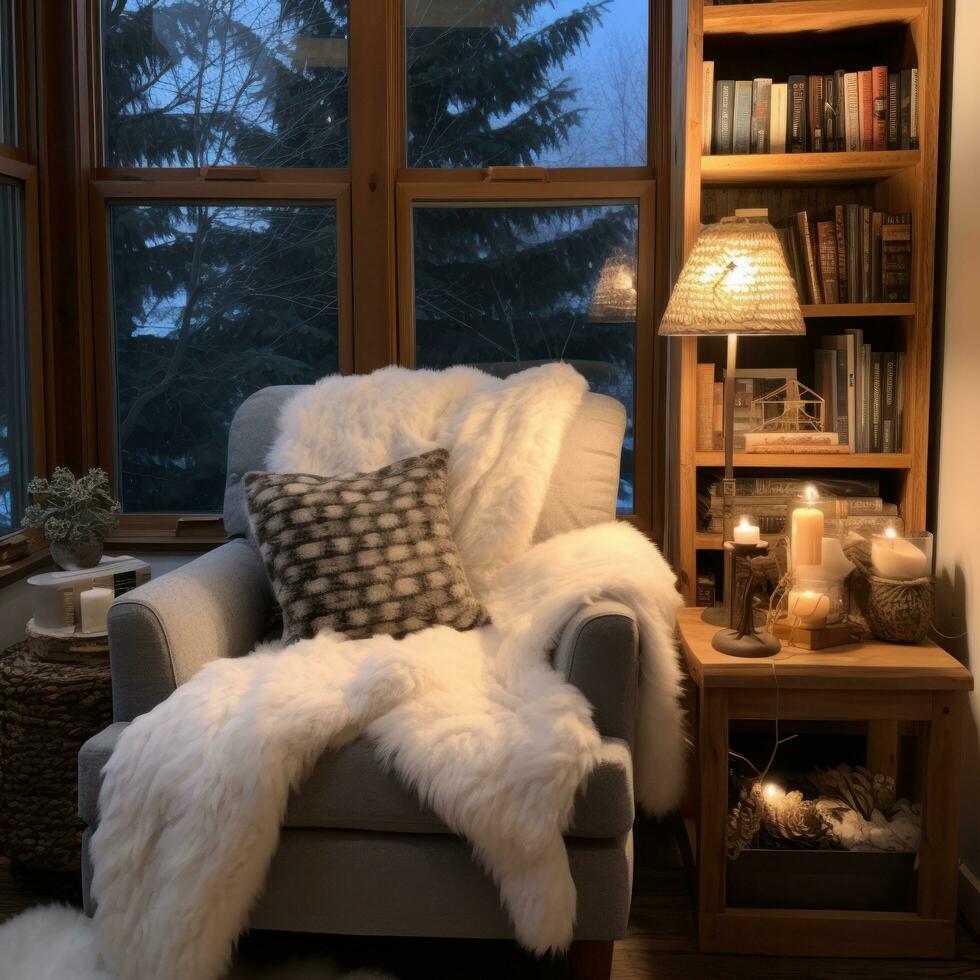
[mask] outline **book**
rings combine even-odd
[[[834,214],[835,233],[837,253],[838,285],[838,302],[847,304],[849,295],[848,286],[845,218],[845,209],[843,205],[835,205]]]
[[[854,516],[882,514],[897,510],[896,505],[887,503],[879,496],[839,496],[827,494],[819,494],[813,505],[827,517],[837,519]],[[785,516],[788,508],[794,503],[795,495],[747,494],[735,494],[735,508],[755,516],[781,514]],[[699,501],[699,511],[705,516],[722,515],[724,508],[724,497],[720,494],[707,497],[706,509]]]
[[[864,452],[871,452],[870,416],[871,412],[871,378],[872,346],[868,343],[863,343],[859,363],[861,377],[862,399],[862,406],[859,414],[863,430],[861,440]]]
[[[861,302],[860,278],[861,274],[861,226],[862,218],[860,204],[846,204],[845,209],[846,248],[847,268],[848,294],[849,302]]]
[[[874,497],[879,496],[881,492],[879,479],[871,478],[848,478],[815,476],[807,478],[780,477],[735,477],[735,496],[782,496],[787,498],[800,496],[808,485],[813,485],[819,497],[843,496]],[[707,481],[705,488],[709,496],[722,496],[723,487],[720,478]]]
[[[846,150],[845,123],[846,113],[845,80],[846,73],[842,70],[836,70],[833,77],[833,115],[835,122],[835,139],[834,151],[842,152]]]
[[[702,155],[709,155],[712,151],[712,134],[714,90],[714,61],[704,61],[703,66],[701,127],[702,125]]]
[[[858,72],[858,96],[859,118],[860,149],[865,152],[873,150],[873,101],[872,74],[870,70],[863,70]]]
[[[737,154],[746,154],[750,152],[751,142],[752,93],[753,85],[752,81],[738,80],[735,84],[735,95],[733,125],[733,140],[732,153]]]
[[[904,434],[903,430],[904,418],[905,361],[905,352],[898,352],[896,356],[896,429],[895,433],[896,451],[900,451],[904,443]]]
[[[713,150],[715,154],[726,155],[732,153],[733,139],[733,120],[735,84],[734,80],[719,80],[715,86],[713,133]]]
[[[713,450],[713,393],[715,368],[713,363],[698,363],[697,368],[697,381],[696,385],[697,409],[696,444],[698,451]]]
[[[896,354],[892,352],[882,353],[882,380],[881,384],[882,398],[881,420],[882,430],[882,442],[881,451],[885,453],[892,453],[897,451],[896,433],[897,415],[897,382],[896,373],[897,361]]]
[[[871,360],[871,388],[870,411],[870,452],[881,452],[882,440],[882,354],[873,352]]]
[[[888,78],[887,105],[887,136],[886,149],[891,150],[899,150],[901,145],[900,138],[900,73],[889,73]]]
[[[868,451],[866,447],[864,437],[866,421],[863,393],[863,383],[862,364],[864,352],[863,330],[859,328],[850,328],[843,331],[848,335],[853,335],[854,341],[856,362],[855,367],[855,452],[859,453]]]
[[[919,149],[919,73],[917,68],[911,69],[910,93],[910,149]]]
[[[699,572],[697,576],[696,591],[696,605],[699,607],[711,607],[715,605],[716,599],[716,581],[714,573],[706,572]]]
[[[808,131],[807,106],[807,75],[791,75],[788,80],[788,108],[787,137],[789,152],[795,153],[807,151],[808,142],[807,137]]]
[[[861,150],[860,125],[860,114],[858,74],[854,72],[845,73],[845,94],[844,98],[845,112],[845,149],[849,152]]]
[[[819,221],[817,225],[817,241],[822,297],[824,303],[835,304],[839,302],[837,285],[838,281],[836,231],[834,221]]]
[[[910,69],[903,69],[900,74],[899,120],[900,141],[900,149],[905,150],[911,149],[911,95],[912,75]]]
[[[745,453],[766,453],[806,451],[837,451],[841,449],[847,452],[847,447],[842,445],[837,432],[823,432],[807,431],[789,432],[785,431],[751,432],[744,433]]]
[[[752,112],[750,124],[750,149],[752,153],[769,153],[769,136],[772,78],[755,78],[752,83]]]
[[[796,291],[798,300],[801,304],[806,302],[806,293],[795,235],[793,229],[784,227],[777,227],[776,230],[781,242],[785,259]]]
[[[860,273],[861,293],[861,302],[866,303],[871,302],[872,269],[871,250],[871,218],[872,212],[870,206],[862,206],[861,211],[861,269]]]
[[[887,103],[888,69],[884,66],[877,66],[871,69],[872,93],[872,148],[876,151],[887,150]]]
[[[912,251],[912,232],[911,223],[912,217],[910,213],[890,213],[884,215],[882,229],[882,255],[881,259],[882,301],[890,303],[910,302],[911,298]]]
[[[810,303],[819,304],[823,302],[818,271],[815,249],[807,213],[803,211],[796,214],[795,218],[801,261],[804,267],[805,279]]]
[[[771,88],[770,99],[770,120],[769,153],[786,153],[787,123],[787,83],[774,83]]]
[[[844,537],[852,533],[860,534],[866,536],[883,533],[889,527],[894,528],[899,535],[904,534],[904,520],[898,515],[864,515],[855,517],[850,517],[838,520],[832,519],[825,521],[824,534],[828,536]]]
[[[882,295],[881,262],[882,252],[882,242],[883,212],[876,211],[871,214],[871,257],[872,261],[871,280],[871,302],[880,302]]]
[[[836,130],[836,119],[834,94],[835,77],[832,73],[823,77],[823,134],[825,151],[832,152],[837,149]]]
[[[826,347],[837,351],[837,379],[836,430],[842,444],[846,444],[851,452],[855,452],[856,432],[856,404],[855,399],[856,373],[856,352],[855,337],[850,334],[824,336],[823,343]]]
[[[808,95],[807,114],[809,129],[809,148],[811,152],[820,152],[825,149],[823,129],[824,119],[824,75],[812,75],[807,79]]]
[[[838,352],[831,349],[816,349],[814,353],[815,363],[814,380],[816,393],[824,400],[824,431],[836,431],[837,379],[837,360]]]

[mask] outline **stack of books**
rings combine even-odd
[[[862,329],[851,329],[840,335],[822,337],[822,348],[815,350],[815,389],[825,401],[825,428],[835,430],[841,444],[847,444],[853,453],[892,453],[901,451],[904,404],[904,354],[900,352],[876,352],[865,342]]]
[[[834,207],[833,213],[814,221],[806,211],[797,213],[789,225],[777,229],[782,241],[786,259],[802,304],[872,303],[908,303],[911,299],[912,257],[912,217],[910,213],[886,213],[858,204],[842,204]]]
[[[719,155],[761,153],[846,152],[919,149],[919,69],[890,70],[885,65],[851,73],[840,69],[828,75],[790,75],[786,82],[775,82],[770,77],[747,80],[714,80],[714,61],[703,63],[702,153]]]
[[[807,485],[816,486],[819,497],[815,505],[825,514],[825,534],[843,537],[850,533],[869,535],[893,526],[900,533],[904,528],[896,505],[882,500],[878,480],[771,478],[736,478],[734,511],[737,519],[743,514],[750,516],[764,535],[778,535],[784,532],[788,511]],[[711,479],[698,492],[698,514],[701,531],[717,533],[723,530],[723,505],[721,481]]]

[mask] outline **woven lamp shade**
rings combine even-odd
[[[624,253],[616,253],[608,258],[605,262],[591,300],[587,320],[606,322],[628,322],[635,321],[637,317],[637,296],[634,265]]]
[[[803,335],[806,331],[795,287],[785,260],[780,240],[774,228],[766,222],[751,220],[729,220],[703,228],[674,288],[658,332],[664,336],[727,334],[752,335]]]

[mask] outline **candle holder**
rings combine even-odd
[[[712,648],[731,656],[756,658],[776,655],[780,650],[780,641],[768,632],[755,632],[754,597],[765,578],[753,565],[752,558],[766,556],[769,547],[767,542],[742,544],[727,540],[724,544],[725,551],[731,555],[734,567],[734,578],[737,593],[732,600],[732,624],[730,628],[718,631],[712,639]]]
[[[803,578],[797,571],[791,578],[779,603],[780,609],[779,617],[773,625],[774,634],[793,646],[810,650],[818,650],[859,642],[864,631],[860,625],[848,619],[844,601],[844,591],[842,582],[824,578]]]
[[[934,579],[931,575],[913,579],[895,579],[883,577],[872,573],[868,578],[870,588],[867,612],[868,626],[875,637],[886,642],[909,643],[918,643],[925,639],[934,615]]]

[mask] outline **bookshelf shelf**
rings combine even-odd
[[[852,304],[836,304],[802,305],[801,308],[804,318],[820,318],[857,317],[861,318],[895,316],[914,316],[916,312],[916,307],[914,303],[854,303]]]
[[[772,2],[762,9],[757,5],[730,5],[706,7],[704,13],[704,35],[732,34],[777,34],[816,31],[821,32],[859,28],[891,23],[909,24],[921,15],[926,5],[925,0],[792,0],[792,2]]]
[[[674,100],[671,156],[684,168],[671,183],[680,232],[671,241],[671,273],[676,276],[704,221],[716,221],[740,208],[766,208],[774,222],[784,227],[801,211],[826,221],[837,205],[857,205],[875,212],[910,214],[912,227],[911,302],[804,306],[809,336],[799,344],[773,341],[770,350],[752,346],[752,357],[771,367],[796,365],[807,384],[812,377],[814,352],[827,334],[838,335],[850,327],[865,329],[876,351],[903,351],[902,453],[821,454],[736,454],[736,476],[773,476],[878,479],[887,502],[896,504],[909,531],[926,527],[937,170],[943,0],[796,0],[704,6],[704,0],[672,0],[672,62],[681,69],[682,97]],[[878,64],[919,71],[919,150],[782,154],[702,155],[702,89],[705,59],[715,61],[716,78],[747,80],[759,75],[783,78],[841,69],[862,71]],[[696,600],[698,571],[719,573],[720,536],[699,530],[697,498],[699,477],[723,467],[723,453],[698,451],[698,360],[720,363],[723,348],[686,337],[674,344],[679,367],[677,481],[679,490],[675,560],[689,603]]]
[[[868,182],[884,180],[914,169],[920,162],[919,150],[892,150],[893,151],[776,154],[712,155],[702,157],[701,165],[702,183],[706,186],[726,186],[763,183],[770,184],[803,184],[818,185],[839,183]],[[734,8],[705,8],[710,9],[738,9]]]

